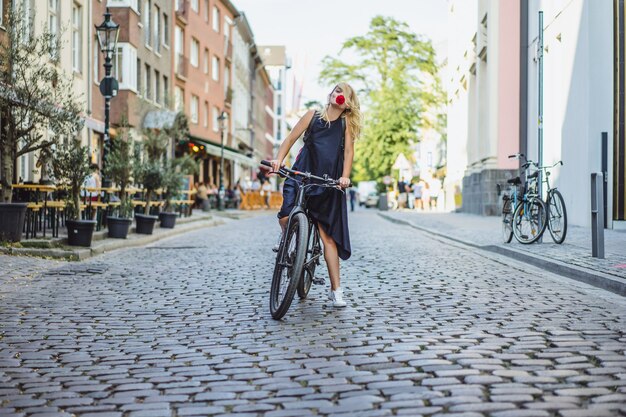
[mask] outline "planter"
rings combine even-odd
[[[136,226],[136,233],[141,234],[152,234],[153,232],[154,225],[158,217],[156,216],[139,214],[135,214]]]
[[[67,220],[66,223],[68,234],[68,244],[71,246],[75,246],[90,247],[92,239],[94,229],[96,225],[96,221],[92,220]]]
[[[163,212],[159,214],[160,226],[160,227],[165,228],[174,228],[178,214],[174,212]]]
[[[16,242],[20,242],[21,240],[27,206],[27,203],[0,203],[0,241]]]
[[[126,239],[131,225],[132,223],[132,219],[116,217],[108,217],[107,220],[108,233],[108,237],[113,238],[117,238]]]

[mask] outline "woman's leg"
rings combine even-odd
[[[279,219],[279,224],[281,227],[283,235],[284,233],[288,222],[289,216],[286,216]]]
[[[326,233],[322,227],[318,225],[318,229],[320,233],[320,236],[324,246],[324,256],[329,274],[331,283],[331,288],[333,291],[340,287],[340,272],[338,251],[334,239]]]

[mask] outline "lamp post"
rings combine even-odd
[[[222,111],[218,119],[220,128],[221,136],[221,148],[220,165],[219,178],[218,201],[218,210],[223,211],[224,209],[224,203],[225,193],[223,177],[224,169],[224,138],[226,127],[226,121],[228,116],[226,112]]]
[[[104,176],[106,164],[106,154],[110,146],[109,125],[110,101],[112,97],[116,96],[119,88],[117,80],[111,74],[112,62],[112,55],[116,53],[120,26],[112,21],[109,7],[104,14],[104,22],[95,27],[98,39],[100,49],[104,56],[105,77],[100,81],[100,91],[105,99],[105,115],[104,138],[104,145],[102,159],[102,170]],[[110,187],[109,180],[103,177],[103,187]]]

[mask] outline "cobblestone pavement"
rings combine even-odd
[[[308,300],[294,304],[283,322],[272,321],[267,308],[276,224],[273,215],[242,220],[168,239],[152,246],[109,253],[81,263],[52,263],[35,278],[20,276],[0,281],[0,415],[105,417],[162,416],[375,416],[387,415],[510,416],[597,416],[626,414],[626,301],[621,297],[490,254],[435,240],[424,233],[385,221],[372,212],[358,212],[351,220],[354,257],[342,265],[348,308],[336,311],[326,304],[324,288],[314,286]]]
[[[626,280],[626,231],[605,230],[605,259],[592,258],[591,241],[591,228],[569,225],[565,242],[559,245],[553,242],[548,231],[545,232],[543,242],[530,245],[519,244],[514,237],[511,243],[507,244],[502,243],[501,232],[501,216],[481,216],[463,213],[452,213],[418,212],[411,210],[386,211],[382,215],[409,222],[417,226],[429,229],[453,238],[480,246],[487,246],[492,245],[538,256],[550,260],[554,260],[621,278]]]

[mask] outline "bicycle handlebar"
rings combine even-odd
[[[334,179],[329,178],[325,174],[323,178],[312,174],[309,172],[304,172],[292,170],[288,168],[283,166],[277,173],[285,175],[284,173],[294,175],[305,177],[305,178],[323,182],[329,185],[339,185],[339,181]],[[260,164],[272,168],[272,164],[266,160],[262,160]]]

